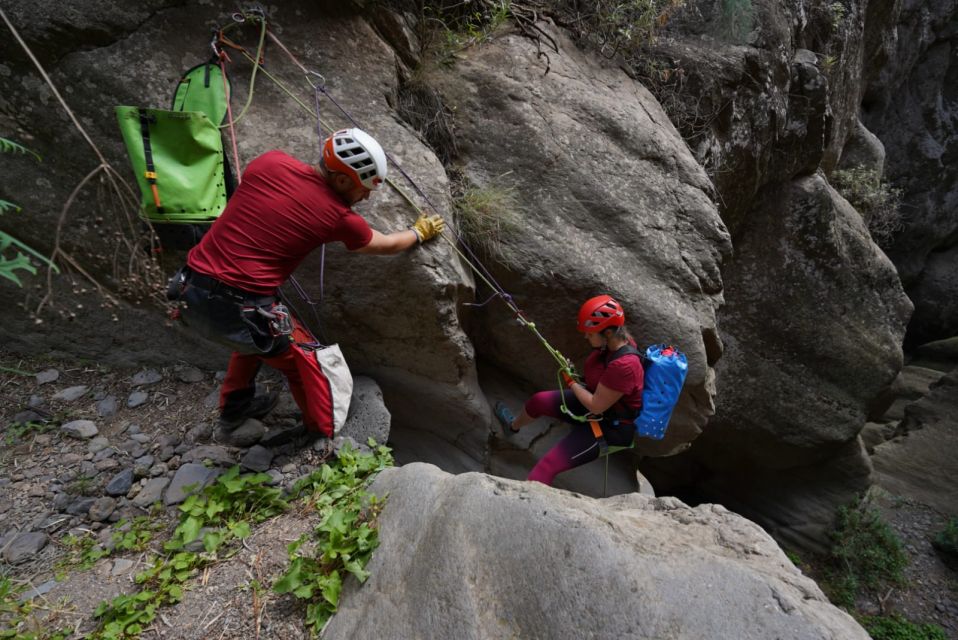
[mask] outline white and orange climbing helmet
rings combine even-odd
[[[625,314],[620,304],[615,299],[608,295],[600,295],[589,299],[581,307],[578,314],[578,330],[583,333],[598,333],[609,327],[623,326],[625,322]]]
[[[365,132],[357,128],[338,130],[327,138],[323,147],[323,158],[326,166],[329,170],[350,176],[356,185],[372,190],[378,187],[387,178],[387,162],[385,153],[377,141]]]

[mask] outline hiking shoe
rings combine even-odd
[[[243,424],[248,418],[260,419],[266,416],[277,404],[279,400],[279,394],[277,390],[266,394],[255,396],[244,411],[236,417],[228,418],[221,415],[218,421],[218,427],[224,431],[230,431],[234,430]]]
[[[505,435],[510,436],[518,433],[518,429],[513,428],[515,417],[510,410],[504,403],[500,401],[495,405],[494,412],[495,416],[502,427]]]

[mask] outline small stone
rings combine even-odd
[[[246,455],[242,459],[240,463],[242,467],[255,472],[259,472],[266,471],[269,467],[273,457],[273,453],[268,449],[261,446],[257,445],[250,448]]]
[[[96,500],[97,499],[84,497],[76,500],[67,507],[66,513],[76,516],[86,516]]]
[[[267,485],[272,486],[278,485],[282,482],[284,478],[283,474],[279,471],[275,469],[270,469],[265,472],[270,476],[270,480],[267,483]]]
[[[184,383],[197,383],[202,381],[205,377],[204,373],[197,368],[192,366],[181,366],[175,368],[175,374],[178,380]]]
[[[115,558],[111,572],[111,575],[115,577],[123,575],[130,572],[135,563],[133,561],[123,558]]]
[[[162,462],[166,462],[175,455],[174,447],[170,446],[166,446],[159,449],[159,450],[156,454],[156,458]]]
[[[53,503],[53,508],[56,510],[61,512],[66,511],[73,499],[69,494],[65,493],[58,493],[54,496]]]
[[[210,424],[206,423],[200,423],[189,430],[185,435],[182,443],[193,443],[206,441],[209,439],[212,432],[212,428]]]
[[[102,497],[94,502],[91,506],[88,513],[88,518],[93,521],[97,522],[101,522],[107,519],[112,514],[116,507],[116,499],[109,497]]]
[[[187,496],[200,490],[204,487],[218,475],[217,471],[198,464],[185,464],[178,469],[171,482],[165,496],[164,501],[167,506],[177,504],[185,500]]]
[[[168,473],[169,469],[166,463],[161,462],[156,464],[149,469],[148,475],[151,477],[157,477],[162,476]]]
[[[155,478],[151,479],[146,482],[132,501],[135,506],[145,508],[162,499],[164,489],[168,486],[170,481],[168,478],[163,477],[161,478]]]
[[[131,435],[138,434],[142,432],[141,427],[137,424],[128,424],[125,428],[126,435]]]
[[[140,406],[144,404],[148,401],[149,396],[147,392],[141,391],[134,391],[129,397],[126,405],[130,408],[135,408]]]
[[[137,373],[131,378],[131,383],[135,386],[147,386],[159,383],[163,380],[162,375],[158,372],[149,368],[148,370],[144,370]]]
[[[38,532],[21,533],[7,545],[3,555],[4,559],[11,564],[17,564],[33,557],[47,544],[49,538],[46,533]]]
[[[114,448],[108,447],[99,451],[93,456],[92,461],[95,464],[100,461],[109,458],[113,457],[117,452]]]
[[[149,443],[151,441],[151,437],[147,434],[143,433],[137,433],[129,435],[130,439],[143,444]]]
[[[214,390],[207,395],[204,399],[202,403],[205,409],[216,409],[219,405],[219,399],[220,393],[218,390]]]
[[[44,400],[42,396],[34,394],[35,395],[31,395],[28,404],[29,408],[39,408],[44,404]]]
[[[36,374],[35,378],[38,384],[41,385],[56,381],[59,377],[59,371],[55,369],[48,369],[43,371]]]
[[[94,464],[96,470],[99,472],[110,470],[115,468],[119,466],[119,462],[112,458],[106,458]]]
[[[26,424],[31,422],[36,423],[44,423],[48,421],[50,417],[48,413],[37,408],[29,408],[14,415],[12,422],[18,424]]]
[[[105,449],[109,446],[109,441],[106,437],[102,436],[98,436],[89,441],[88,450],[91,453],[96,454]]]
[[[221,430],[216,439],[230,445],[242,448],[248,447],[258,442],[262,436],[266,433],[266,429],[261,421],[254,419],[247,419],[243,424],[231,432],[224,432]]]
[[[158,446],[162,448],[165,447],[169,447],[174,448],[181,443],[181,439],[179,436],[171,434],[164,434],[159,437],[157,441]]]
[[[23,603],[45,594],[52,590],[58,583],[56,579],[52,579],[32,589],[23,593],[19,598],[19,602]]]
[[[134,473],[132,469],[125,469],[114,476],[107,485],[105,490],[108,495],[113,496],[117,496],[126,495],[132,486]]]
[[[57,400],[71,402],[76,400],[88,393],[89,387],[85,385],[78,385],[76,386],[69,387],[60,391],[53,396],[53,400]]]
[[[98,430],[94,422],[89,420],[75,420],[61,426],[61,431],[72,437],[80,439],[90,439],[98,434]]]
[[[116,414],[118,406],[118,402],[116,396],[110,395],[97,402],[96,407],[97,414],[101,417],[110,417]]]
[[[183,455],[183,461],[188,462],[201,463],[205,460],[209,460],[218,466],[227,467],[231,466],[236,463],[233,457],[224,447],[214,445],[203,445],[191,449]]]

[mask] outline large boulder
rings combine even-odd
[[[915,312],[909,328],[910,337],[913,342],[919,344],[932,340],[947,338],[958,334],[958,243],[948,248],[928,254],[923,270],[908,292],[915,304]]]
[[[460,52],[451,68],[437,68],[423,80],[434,87],[453,116],[458,153],[455,157],[467,184],[477,190],[513,192],[520,218],[517,232],[502,235],[499,260],[487,260],[492,273],[539,332],[564,354],[580,363],[588,349],[575,329],[575,315],[581,302],[598,293],[609,292],[623,302],[638,344],[673,342],[688,354],[690,369],[685,393],[664,443],[642,442],[642,451],[652,454],[668,453],[696,438],[713,409],[713,365],[721,354],[714,314],[723,297],[720,267],[730,251],[730,238],[711,199],[714,193],[707,177],[650,93],[618,68],[576,47],[564,33],[540,23],[559,50],[542,57],[535,42],[515,31],[503,30],[489,43]],[[533,333],[518,325],[507,306],[498,300],[468,310],[464,321],[471,330],[478,353],[523,388],[555,388],[557,364]],[[480,285],[478,298],[485,300],[491,293]]]
[[[378,522],[380,545],[367,568],[372,575],[362,586],[350,579],[344,586],[338,610],[323,634],[330,638],[370,637],[543,638],[619,637],[640,638],[819,638],[868,639],[868,635],[849,615],[830,604],[812,580],[802,575],[766,533],[750,522],[714,504],[690,508],[675,498],[655,498],[634,494],[599,501],[531,483],[506,481],[475,473],[451,476],[429,465],[415,464],[383,472],[370,489],[375,494],[389,496]]]
[[[816,478],[815,486],[832,483],[843,490],[831,494],[832,509],[866,486],[870,469],[857,439],[871,400],[894,379],[903,362],[901,342],[912,307],[889,260],[872,241],[858,213],[817,174],[768,191],[768,197],[752,212],[736,243],[736,256],[724,273],[727,285],[726,304],[720,315],[726,351],[717,368],[719,399],[716,415],[688,455],[701,469],[668,479],[674,468],[659,474],[647,471],[658,491],[669,491],[669,485],[697,482],[713,500],[729,500],[746,515],[783,534],[791,528],[800,546],[808,546],[827,529],[833,513],[801,483],[791,481],[798,476]],[[782,518],[775,501],[788,505],[789,518]],[[748,500],[757,493],[767,494],[767,499]]]

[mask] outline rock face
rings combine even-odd
[[[887,152],[887,176],[894,186],[903,190],[903,227],[889,248],[889,252],[916,307],[915,316],[909,328],[909,340],[914,343],[952,336],[958,325],[958,308],[942,304],[941,294],[955,295],[954,279],[942,290],[941,271],[956,268],[954,248],[958,242],[958,82],[958,65],[954,53],[958,45],[958,34],[953,26],[957,3],[920,1],[901,4],[893,39],[887,43],[891,53],[885,65],[877,68],[862,102],[862,118],[867,127],[880,138]]]
[[[673,498],[651,498],[636,494],[598,501],[528,483],[505,481],[479,474],[451,476],[429,465],[413,464],[384,472],[372,486],[373,493],[390,495],[379,521],[380,545],[368,567],[372,577],[362,586],[347,580],[338,611],[324,634],[332,638],[392,636],[478,638],[507,637],[580,638],[586,628],[594,637],[673,638],[869,638],[851,617],[830,604],[815,584],[796,569],[767,534],[748,521],[712,504],[691,508]]]
[[[715,417],[688,456],[709,470],[696,480],[648,472],[659,493],[675,482],[701,484],[710,499],[728,504],[801,545],[810,545],[831,524],[833,509],[867,486],[870,468],[856,438],[864,423],[867,405],[893,379],[902,365],[901,341],[911,309],[891,263],[870,239],[859,215],[817,175],[778,188],[750,216],[736,244],[736,256],[724,274],[736,286],[727,293],[720,319],[727,351],[718,366],[719,403]],[[814,494],[792,479],[798,475],[814,479]],[[789,503],[790,516],[775,504]],[[807,502],[792,491],[813,499]],[[835,491],[821,489],[831,483]],[[764,484],[750,476],[766,478]]]
[[[872,459],[879,484],[895,494],[920,501],[937,509],[944,514],[958,513],[958,495],[954,490],[957,467],[954,454],[958,449],[958,368],[954,370],[931,387],[927,396],[906,407],[904,419],[897,431],[900,435],[876,446]]]
[[[649,453],[669,451],[695,438],[713,410],[712,365],[722,352],[715,328],[715,310],[722,300],[721,264],[730,251],[730,239],[711,201],[712,187],[652,95],[617,67],[601,65],[597,58],[582,51],[560,32],[549,31],[560,51],[550,54],[548,71],[533,42],[519,34],[503,33],[489,45],[465,51],[448,71],[437,71],[423,81],[434,86],[455,118],[459,162],[467,182],[477,190],[514,192],[520,219],[518,232],[502,236],[502,258],[492,272],[545,337],[567,356],[581,363],[588,350],[573,327],[578,305],[597,293],[610,292],[623,303],[638,343],[675,342],[689,355],[687,390],[663,444],[641,443]],[[480,355],[523,382],[554,389],[556,364],[530,331],[517,326],[506,306],[497,301],[469,312],[467,319]],[[482,288],[479,299],[490,295]]]

